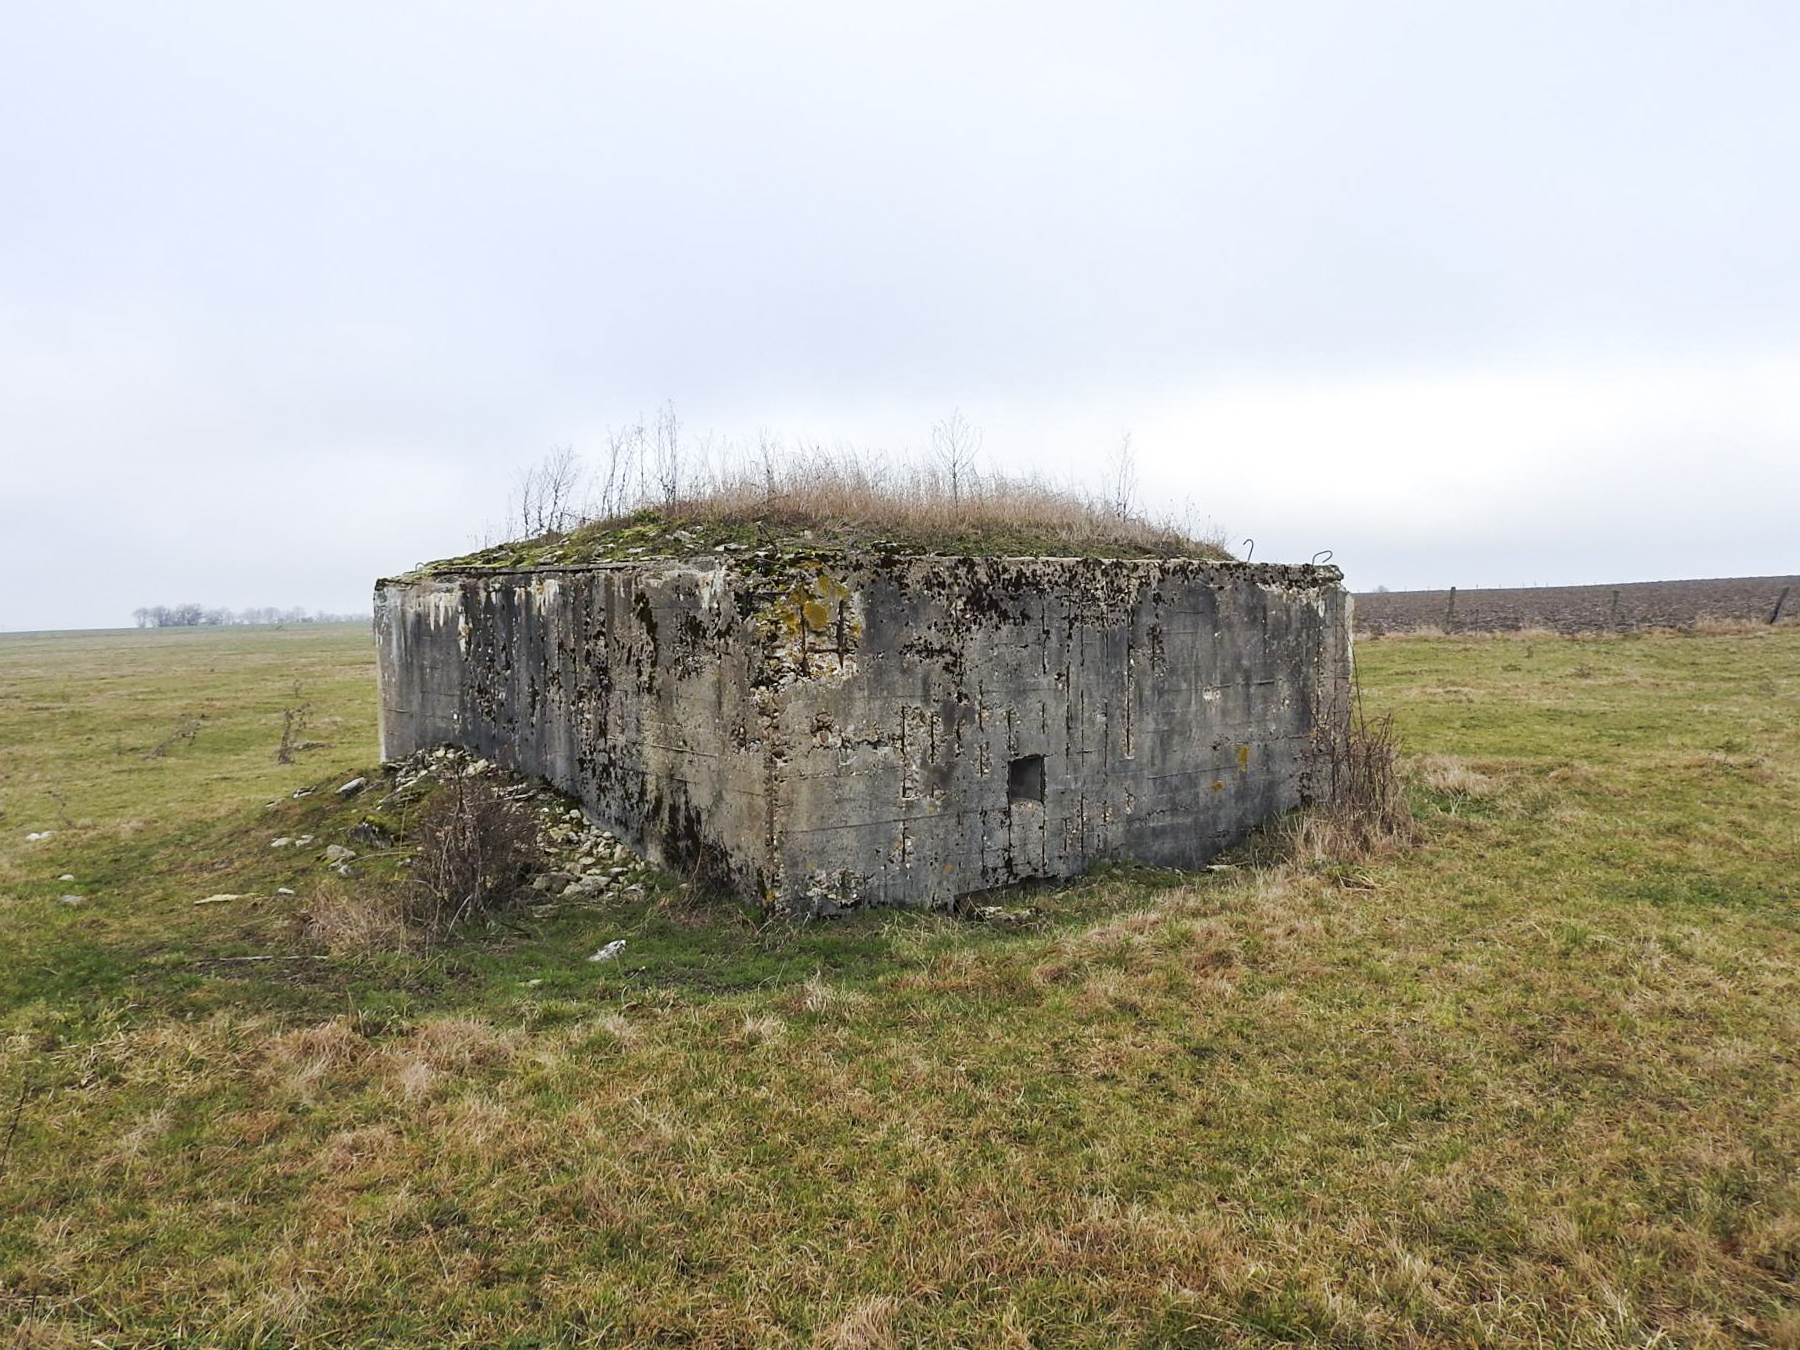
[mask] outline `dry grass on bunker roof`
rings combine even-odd
[[[507,566],[686,556],[732,547],[800,552],[838,549],[1001,557],[1231,558],[1220,541],[1172,519],[1158,519],[1131,506],[1037,479],[965,472],[953,476],[939,467],[895,466],[821,452],[766,471],[721,473],[638,509],[593,519],[572,529],[496,546],[455,562]]]

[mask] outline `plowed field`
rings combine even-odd
[[[1777,617],[1781,624],[1800,623],[1800,576],[1624,583],[1615,585],[1358,593],[1355,597],[1355,630],[1369,635],[1427,629],[1463,632],[1502,631],[1541,628],[1566,633],[1604,632],[1651,628],[1689,628],[1710,623],[1769,623]]]

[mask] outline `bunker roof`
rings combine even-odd
[[[834,553],[877,555],[1032,558],[1153,559],[1183,558],[1199,561],[1234,561],[1221,545],[1135,519],[1092,516],[1055,520],[979,519],[951,526],[893,521],[874,523],[772,517],[723,519],[646,508],[623,517],[483,548],[470,554],[421,565],[410,576],[650,561],[754,553],[765,559],[807,560]]]

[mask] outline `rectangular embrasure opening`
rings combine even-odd
[[[1008,804],[1024,801],[1030,801],[1042,804],[1044,800],[1044,757],[1040,755],[1029,755],[1013,759],[1009,762],[1008,779]]]

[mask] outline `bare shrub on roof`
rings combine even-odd
[[[847,447],[802,446],[775,457],[766,448],[754,463],[723,462],[704,482],[666,507],[672,519],[731,524],[753,523],[783,528],[834,527],[866,534],[954,537],[998,531],[1026,530],[1078,547],[1114,544],[1169,555],[1227,556],[1216,539],[1196,539],[1182,526],[1118,509],[1117,497],[1109,499],[1039,479],[980,472],[965,464],[896,462]]]
[[[454,778],[432,796],[419,815],[412,884],[407,899],[407,920],[429,935],[440,936],[468,920],[493,914],[507,906],[531,873],[536,857],[535,828],[529,816],[480,779]]]
[[[948,483],[952,503],[960,500],[961,487],[975,478],[977,457],[984,439],[981,429],[971,424],[957,408],[949,417],[935,424],[932,430],[933,453]]]
[[[1108,461],[1106,474],[1105,493],[1107,503],[1117,517],[1122,520],[1130,519],[1134,515],[1137,486],[1136,462],[1131,433],[1123,432],[1119,444]]]
[[[666,521],[756,526],[778,531],[823,528],[861,536],[887,536],[906,543],[966,543],[982,535],[1030,536],[1037,546],[1066,543],[1071,551],[1103,551],[1110,546],[1145,556],[1229,557],[1216,536],[1197,534],[1191,519],[1158,518],[1136,507],[1136,465],[1128,434],[1109,458],[1100,490],[980,469],[981,431],[958,410],[933,426],[931,454],[915,460],[846,446],[783,442],[759,432],[753,444],[684,436],[673,406],[666,405],[653,417],[610,432],[590,474],[571,451],[558,451],[521,478],[509,526],[517,540],[564,532],[583,524],[602,527],[632,523],[648,508]]]
[[[578,500],[586,477],[585,467],[573,447],[565,446],[551,451],[538,463],[517,474],[509,511],[509,526],[523,537],[536,537],[547,533],[566,531],[579,522],[584,512],[583,504]]]
[[[672,401],[659,410],[651,429],[651,439],[655,472],[655,483],[658,499],[666,506],[671,506],[680,498],[684,471],[684,456],[680,438],[680,426]]]

